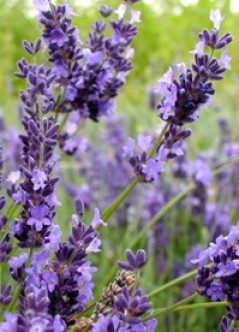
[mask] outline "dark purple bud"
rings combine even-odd
[[[29,122],[29,127],[34,135],[38,135],[39,133],[39,129],[35,121],[31,119]]]
[[[82,218],[83,218],[84,212],[84,204],[81,198],[79,197],[77,197],[74,202],[75,204],[75,208],[78,215]]]
[[[113,11],[113,9],[112,9],[106,5],[104,4],[102,4],[101,6],[100,4],[99,11],[103,17],[107,17],[111,15]]]
[[[33,44],[28,42],[29,41],[24,40],[23,42],[23,46],[26,52],[27,52],[31,55],[34,55],[34,49]]]
[[[35,54],[40,50],[41,46],[41,39],[39,38],[36,42],[34,46],[34,50]]]
[[[12,286],[10,284],[8,285],[7,286],[3,288],[4,287],[0,287],[0,304],[4,305],[8,305],[12,300],[12,296],[11,294],[12,290]]]
[[[46,137],[48,137],[49,138],[54,136],[57,132],[59,128],[59,125],[55,125],[51,127],[46,133]]]
[[[2,196],[0,198],[0,210],[3,209],[6,203],[5,198],[6,197]]]
[[[138,270],[139,269],[145,264],[147,259],[146,254],[147,253],[143,250],[139,249],[135,255],[131,249],[127,249],[125,253],[128,263],[122,262],[118,262],[118,266],[123,269],[130,271]]]

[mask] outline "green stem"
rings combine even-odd
[[[140,180],[137,176],[120,194],[102,213],[102,219],[106,222],[118,207],[129,195],[136,186],[140,181]]]
[[[102,215],[102,219],[106,221],[107,221],[114,212],[120,205],[129,195],[136,186],[140,182],[140,178],[138,175],[120,194],[103,212]],[[162,130],[160,134],[157,138],[153,146],[149,152],[148,157],[149,159],[153,157],[157,151],[158,148],[168,128],[169,124],[170,123],[166,123]]]
[[[163,314],[165,314],[169,312],[174,310],[182,305],[182,304],[187,303],[193,300],[198,294],[196,293],[192,294],[192,295],[185,298],[178,302],[177,302],[170,306],[165,308],[160,309],[152,315],[151,315],[144,319],[144,321],[149,320],[147,319],[155,318]]]
[[[63,119],[62,120],[62,121],[59,128],[59,134],[62,133],[62,132],[64,128],[70,113],[66,113]]]
[[[5,216],[9,219],[12,214],[12,211],[16,205],[15,206],[12,202],[8,207],[5,213]]]
[[[153,157],[156,153],[165,134],[170,124],[168,121],[164,126],[161,132],[157,138],[155,143],[149,152],[148,157],[149,159]]]
[[[202,303],[198,303],[192,304],[181,306],[177,308],[174,309],[174,311],[190,310],[199,309],[211,308],[220,307],[224,307],[228,305],[228,302],[224,301],[222,302],[216,302]]]
[[[153,216],[150,220],[141,230],[138,234],[129,245],[129,248],[133,248],[147,232],[150,229],[154,226],[157,221],[161,218],[176,204],[187,195],[190,191],[194,189],[195,185],[194,183],[190,183],[186,188],[177,195],[172,198],[157,214]],[[231,167],[239,162],[239,158],[235,158],[220,166],[215,169],[212,173],[214,176],[219,174],[226,169]]]
[[[182,199],[194,188],[194,184],[189,184],[186,188],[177,195],[172,198],[157,214],[153,216],[150,220],[141,230],[138,234],[129,245],[129,248],[133,248],[147,232],[148,230],[154,226],[157,221],[161,218],[177,203]]]
[[[148,298],[151,298],[160,293],[182,282],[188,279],[197,275],[198,270],[196,269],[194,270],[189,272],[175,279],[174,279],[167,283],[157,288],[148,294]]]

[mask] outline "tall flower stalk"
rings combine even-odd
[[[76,155],[80,150],[78,133],[80,126],[87,118],[97,122],[103,117],[108,117],[114,107],[114,101],[132,67],[133,50],[130,45],[137,33],[136,24],[140,22],[140,13],[130,7],[138,0],[122,2],[116,11],[103,4],[99,9],[102,19],[93,24],[86,42],[81,41],[77,30],[72,24],[73,11],[65,1],[60,5],[56,5],[50,0],[32,0],[39,13],[39,22],[43,27],[42,37],[33,43],[24,40],[23,45],[26,52],[33,57],[32,64],[25,59],[19,60],[17,76],[26,82],[26,89],[20,92],[22,106],[21,122],[24,132],[19,135],[22,150],[17,172],[11,172],[6,180],[3,174],[3,152],[0,146],[0,191],[5,183],[11,203],[7,209],[6,196],[0,196],[0,262],[0,277],[7,270],[10,278],[1,278],[0,291],[1,318],[0,331],[37,331],[56,332],[69,330],[98,332],[155,331],[157,324],[156,317],[178,309],[195,298],[195,294],[152,313],[150,298],[194,276],[198,271],[191,271],[151,291],[147,297],[139,285],[140,273],[147,260],[146,252],[140,249],[135,252],[131,251],[160,218],[196,187],[200,189],[208,184],[203,175],[195,171],[194,182],[168,202],[143,226],[141,231],[129,242],[125,255],[126,260],[119,263],[114,279],[107,270],[107,280],[101,290],[99,298],[95,299],[93,295],[95,285],[94,276],[97,271],[91,255],[100,252],[102,243],[97,229],[103,226],[107,226],[106,222],[139,183],[153,183],[162,174],[168,161],[184,155],[184,140],[191,135],[191,130],[183,126],[198,119],[201,106],[207,106],[214,91],[213,80],[222,80],[224,72],[229,68],[229,58],[226,54],[226,47],[233,40],[229,32],[219,37],[219,29],[222,18],[218,11],[212,11],[210,17],[215,27],[211,30],[203,30],[199,35],[199,42],[193,52],[194,62],[189,69],[183,64],[169,70],[159,81],[158,91],[162,99],[157,109],[162,121],[157,135],[138,135],[136,140],[129,138],[116,157],[124,168],[126,160],[134,179],[102,213],[95,207],[89,223],[85,222],[85,205],[80,195],[75,195],[74,200],[75,213],[71,215],[71,225],[69,233],[63,235],[58,223],[61,216],[57,214],[57,206],[61,204],[57,199],[56,188],[61,176],[56,176],[60,149],[69,155]],[[226,238],[221,236],[208,250],[202,252],[196,261],[199,265],[197,281],[197,292],[215,301],[228,301],[229,307],[220,324],[221,332],[229,332],[238,317],[236,276],[238,268],[237,250],[238,230],[235,226]],[[47,51],[48,65],[37,64],[36,56],[42,49],[42,43]],[[117,145],[121,137],[113,139],[113,145]],[[199,169],[206,165],[199,162]],[[16,218],[16,206],[20,210]],[[221,53],[216,57],[217,50]]]

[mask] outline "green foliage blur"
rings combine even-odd
[[[118,99],[118,112],[122,112],[130,119],[129,126],[132,133],[136,133],[154,127],[158,124],[157,114],[150,110],[148,106],[148,91],[151,86],[156,86],[159,78],[173,64],[184,62],[189,66],[193,58],[189,51],[193,50],[197,41],[197,34],[204,28],[211,28],[212,24],[209,20],[209,13],[211,9],[219,8],[225,17],[221,27],[223,32],[230,31],[234,38],[234,42],[228,46],[228,54],[232,57],[231,70],[225,74],[225,80],[216,84],[216,93],[213,104],[209,108],[209,112],[201,110],[201,120],[193,125],[193,134],[189,141],[191,155],[196,155],[200,149],[208,149],[209,145],[212,149],[217,143],[217,116],[226,116],[234,132],[235,139],[239,139],[239,133],[237,129],[239,124],[239,57],[238,53],[239,33],[239,14],[230,10],[231,0],[206,0],[190,1],[197,4],[185,5],[185,0],[147,0],[135,3],[135,9],[142,11],[142,21],[139,25],[139,33],[134,42],[133,47],[135,48],[134,67],[128,78],[127,83]],[[22,40],[34,41],[41,33],[41,27],[37,22],[37,14],[31,3],[31,0],[0,0],[0,110],[7,122],[16,125],[18,114],[17,108],[19,91],[25,87],[24,81],[14,77],[14,73],[17,69],[16,61],[27,56],[22,47]],[[115,8],[120,4],[120,0],[91,1],[91,5],[85,7],[85,0],[68,0],[77,14],[74,18],[74,24],[79,27],[81,40],[86,40],[90,26],[96,19],[100,19],[100,15],[97,10],[98,5],[103,2],[110,6]],[[163,326],[168,325],[167,331],[174,332],[176,324],[180,331],[189,331],[188,326],[193,327],[193,332],[202,332],[204,327],[211,332],[210,325],[210,311],[202,310],[198,316],[187,312],[180,314],[180,318],[176,313],[167,321],[159,321],[159,331],[164,331]],[[172,304],[175,300],[175,296],[164,294],[155,300],[156,307],[162,307]],[[60,201],[66,202],[60,210],[61,220],[66,220],[71,212],[64,206],[72,206],[72,202],[60,197]],[[151,283],[150,287],[159,280],[152,280],[152,266],[148,265],[142,284],[146,285]],[[38,55],[37,62],[46,61],[48,55]],[[218,314],[213,311],[217,322],[223,310]],[[182,216],[185,225],[190,222]],[[95,128],[96,124],[90,124]],[[103,258],[101,264],[105,264]]]
[[[222,31],[230,31],[235,38],[234,43],[229,46],[229,54],[232,58],[232,70],[226,74],[226,78],[224,84],[217,84],[218,88],[216,100],[223,112],[233,119],[239,105],[237,95],[237,87],[239,80],[239,64],[237,52],[238,42],[237,38],[239,29],[238,25],[239,15],[230,11],[230,0],[201,0],[197,1],[175,0],[147,0],[135,3],[135,9],[142,11],[142,21],[139,25],[139,33],[133,45],[135,49],[134,68],[128,78],[127,84],[119,98],[119,109],[138,121],[139,128],[154,124],[155,117],[148,117],[148,108],[148,90],[150,86],[155,86],[159,77],[167,70],[169,65],[184,62],[190,66],[192,55],[188,52],[193,49],[197,41],[197,34],[204,28],[211,28],[212,24],[209,20],[209,13],[211,9],[219,8],[226,17],[222,25]],[[17,69],[16,61],[27,56],[22,47],[22,39],[33,41],[41,34],[41,27],[37,22],[36,12],[30,0],[0,0],[0,56],[1,60],[0,73],[0,107],[6,115],[8,120],[12,122],[16,116],[17,99],[19,90],[24,87],[24,82],[14,77],[14,73]],[[90,26],[95,20],[101,18],[97,8],[102,1],[96,0],[91,0],[87,7],[86,1],[70,0],[70,4],[74,7],[76,14],[73,23],[79,27],[81,39],[85,41]],[[120,0],[105,0],[106,4],[114,8],[120,4]],[[190,2],[195,4],[183,5]]]

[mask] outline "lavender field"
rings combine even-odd
[[[134,0],[108,0],[104,4],[98,1],[38,0],[6,1],[0,0],[0,40],[1,44],[0,93],[0,332],[177,332],[234,332],[239,331],[239,106],[238,94],[239,70],[239,5],[238,1]]]

